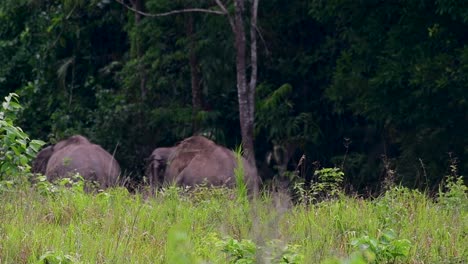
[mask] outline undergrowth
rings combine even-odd
[[[56,185],[40,180],[33,185],[9,186],[0,184],[0,263],[357,263],[462,263],[468,259],[467,244],[468,217],[466,208],[467,198],[458,191],[460,182],[447,181],[447,195],[441,195],[435,200],[420,192],[402,187],[394,187],[373,201],[343,195],[313,203],[302,203],[287,207],[275,201],[275,194],[264,192],[262,196],[255,198],[255,207],[242,205],[253,202],[252,198],[247,201],[239,202],[237,190],[218,188],[214,189],[205,187],[193,190],[168,187],[149,197],[138,193],[132,194],[123,188],[110,189],[96,193],[85,193],[79,179],[74,181],[61,180]],[[451,192],[455,192],[458,197],[455,203]]]
[[[385,193],[373,200],[346,196],[342,189],[344,174],[337,168],[317,170],[317,180],[308,190],[302,185],[295,186],[299,197],[297,204],[292,205],[285,194],[262,192],[258,195],[249,196],[243,178],[241,165],[236,170],[236,189],[199,187],[194,189],[170,186],[153,193],[129,193],[127,189],[120,187],[90,193],[85,191],[85,184],[80,176],[51,183],[42,175],[32,181],[28,164],[43,142],[31,140],[21,129],[14,126],[14,112],[19,108],[14,95],[7,96],[0,112],[0,223],[0,263],[169,263],[174,264],[197,263],[348,263],[352,264],[371,263],[466,263],[468,259],[468,207],[467,188],[457,173],[456,164],[452,164],[451,171],[440,188],[438,196],[434,199],[419,191],[393,185]],[[236,160],[241,161],[239,149]]]

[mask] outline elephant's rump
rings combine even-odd
[[[52,180],[63,177],[68,177],[72,174],[78,173],[87,180],[99,182],[102,186],[100,187],[107,187],[116,183],[120,170],[118,165],[111,155],[97,145],[75,145],[73,146],[69,146],[54,153],[49,160],[47,167],[46,175]]]

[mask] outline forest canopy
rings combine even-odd
[[[24,108],[19,125],[32,137],[53,143],[72,134],[83,134],[115,154],[126,174],[138,179],[142,176],[145,160],[155,147],[170,145],[193,134],[207,135],[220,144],[233,148],[243,142],[239,116],[238,89],[239,52],[230,17],[244,19],[247,52],[246,77],[255,78],[255,117],[253,133],[257,166],[262,174],[267,166],[273,169],[264,179],[296,169],[302,156],[307,157],[298,176],[310,181],[313,168],[338,166],[344,170],[346,183],[359,190],[380,188],[385,176],[412,187],[433,188],[455,167],[461,175],[468,172],[468,9],[468,1],[444,0],[402,0],[392,1],[370,0],[301,0],[295,1],[271,0],[258,2],[258,20],[253,28],[253,12],[250,8],[254,1],[244,0],[217,1],[163,0],[49,0],[2,0],[0,4],[0,94],[2,98],[12,92],[17,93]],[[163,16],[150,15],[198,8],[206,12],[184,12]],[[266,162],[270,153],[281,157],[275,166]],[[245,4],[244,11],[237,14],[239,3]],[[250,57],[255,44],[257,58]],[[258,34],[252,38],[250,27]]]

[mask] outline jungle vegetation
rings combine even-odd
[[[12,92],[17,93],[24,108],[19,118],[19,126],[33,138],[53,143],[72,134],[83,134],[115,155],[127,175],[137,180],[142,178],[146,159],[155,147],[167,146],[196,133],[206,134],[220,144],[234,148],[250,137],[253,143],[256,163],[265,180],[278,176],[291,175],[306,182],[312,179],[317,168],[338,166],[346,173],[345,184],[361,192],[377,192],[387,178],[413,188],[435,190],[454,163],[462,176],[468,173],[468,2],[448,0],[399,0],[395,1],[305,0],[292,1],[278,0],[258,1],[257,20],[252,5],[257,1],[121,0],[2,0],[0,4],[0,94],[2,98]],[[247,104],[238,105],[239,69],[243,71],[245,88],[256,96],[248,100],[251,119],[239,118]],[[265,162],[270,153],[280,156],[276,166]],[[200,12],[163,13],[194,8],[205,10]],[[238,46],[244,35],[244,54]]]

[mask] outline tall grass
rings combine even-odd
[[[241,255],[254,247],[256,258],[251,263],[289,263],[283,260],[289,258],[301,263],[319,263],[331,258],[346,258],[359,249],[351,245],[352,240],[365,236],[378,238],[387,230],[392,229],[399,238],[408,239],[411,244],[408,256],[397,258],[395,263],[464,263],[468,258],[467,245],[468,219],[466,207],[449,207],[437,202],[420,192],[399,187],[392,189],[378,199],[368,200],[346,196],[312,205],[300,204],[289,207],[277,199],[277,195],[266,193],[256,199],[255,213],[250,207],[239,205],[235,190],[202,188],[194,191],[186,191],[172,187],[148,197],[138,194],[130,194],[126,189],[117,188],[96,194],[89,194],[78,190],[61,187],[52,192],[39,191],[37,187],[27,186],[0,187],[0,263],[36,263],[42,259],[42,263],[86,263],[227,263],[249,257]]]

